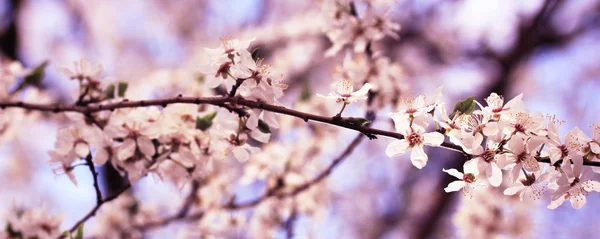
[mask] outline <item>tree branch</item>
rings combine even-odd
[[[93,178],[94,186],[96,193],[97,205],[103,204],[102,203],[102,195],[98,181],[98,174],[92,161],[92,155],[90,154],[89,153],[85,160],[91,173],[92,173]]]
[[[55,112],[77,112],[87,114],[102,111],[136,107],[157,106],[164,106],[177,103],[198,104],[209,104],[233,110],[235,105],[265,110],[273,112],[296,117],[302,119],[306,122],[310,120],[333,125],[357,131],[365,135],[371,139],[375,139],[377,135],[385,136],[398,139],[404,138],[400,133],[361,126],[349,123],[342,120],[337,120],[332,117],[322,116],[298,111],[280,106],[268,104],[258,101],[254,101],[246,100],[240,97],[179,97],[162,99],[133,101],[125,100],[121,102],[99,105],[90,105],[86,106],[68,105],[37,104],[33,103],[17,102],[4,102],[0,103],[0,108],[7,108],[14,107],[40,111]],[[441,147],[465,154],[460,146],[448,143],[443,143]]]

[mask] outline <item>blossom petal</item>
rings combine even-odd
[[[95,156],[92,160],[95,165],[102,165],[106,163],[106,162],[109,158],[109,153],[106,149],[102,148],[96,151],[96,155]]]
[[[469,172],[479,172],[478,164],[479,158],[473,158],[475,159],[468,160],[468,161],[464,163],[464,169],[466,173]]]
[[[459,171],[453,168],[447,170],[446,169],[442,169],[442,171],[447,173],[457,178],[462,180],[464,176],[463,173],[459,172]]]
[[[432,133],[427,133],[423,134],[424,140],[424,144],[432,146],[438,146],[442,144],[444,140],[444,136],[441,133],[437,132],[430,132]]]
[[[130,158],[134,154],[136,147],[136,145],[135,140],[131,139],[132,138],[127,138],[119,148],[117,152],[117,158],[120,160],[124,160]]]
[[[591,142],[590,144],[590,148],[593,153],[596,154],[600,154],[600,146],[595,142]]]
[[[522,185],[517,185],[508,188],[504,190],[504,195],[513,195],[522,190],[526,187]]]
[[[79,142],[75,145],[74,150],[76,155],[80,158],[85,158],[90,152],[90,150],[88,144],[84,142]]]
[[[570,200],[571,204],[573,208],[578,209],[582,208],[586,203],[587,202],[586,197],[582,195],[581,197],[571,197]]]
[[[486,172],[488,179],[488,180],[492,186],[497,187],[502,183],[502,172],[500,168],[494,163],[492,162],[487,168]]]
[[[149,158],[151,158],[155,153],[155,149],[154,145],[150,139],[150,138],[143,136],[141,136],[137,138],[137,143],[140,151]]]
[[[423,149],[423,147],[416,146],[412,148],[410,157],[412,164],[416,167],[420,169],[424,167],[426,164],[428,160],[428,156],[425,153]]]
[[[461,189],[465,186],[465,182],[460,180],[459,180],[451,182],[445,189],[444,187],[445,192],[452,192],[457,191]]]
[[[234,156],[238,161],[243,162],[247,161],[249,158],[249,153],[244,149],[240,147],[236,147],[234,148],[233,148],[232,152]]]
[[[368,92],[372,87],[373,86],[369,83],[365,83],[358,91],[351,93],[352,96],[363,96],[367,94]]]
[[[555,200],[551,201],[551,203],[546,207],[549,209],[555,209],[560,206],[562,205],[565,200],[565,199],[563,195],[562,197],[558,198]]]
[[[409,145],[408,141],[403,139],[404,140],[396,140],[392,142],[387,146],[386,150],[386,154],[388,157],[392,157],[404,154],[408,148],[410,146]]]
[[[483,134],[487,136],[489,136],[496,135],[498,132],[499,131],[498,124],[497,122],[490,122],[486,124],[482,130]]]

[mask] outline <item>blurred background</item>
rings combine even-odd
[[[252,47],[259,47],[261,57],[284,75],[289,86],[282,103],[292,108],[306,86],[314,93],[326,94],[332,81],[333,69],[343,61],[344,53],[328,59],[322,53],[332,45],[323,31],[327,22],[318,1],[274,0],[126,0],[0,0],[0,45],[3,58],[17,60],[32,68],[46,60],[51,61],[42,87],[60,102],[71,101],[77,85],[55,69],[83,58],[104,64],[105,75],[136,84],[129,92],[135,98],[153,98],[177,94],[160,88],[178,80],[178,72],[196,72],[203,47],[218,47],[220,37],[246,38],[257,37]],[[374,50],[402,66],[405,80],[411,88],[402,94],[432,94],[435,88],[444,85],[442,101],[451,107],[456,101],[474,94],[480,102],[492,92],[504,95],[507,100],[521,93],[527,108],[533,112],[539,111],[566,121],[559,130],[563,134],[577,125],[590,136],[590,125],[600,120],[600,0],[396,0],[389,9],[389,18],[402,26],[399,39],[385,38],[372,46]],[[442,168],[458,168],[464,163],[462,154],[431,148],[429,164],[422,171],[413,167],[407,157],[389,159],[383,152],[391,140],[382,138],[364,142],[329,177],[327,186],[331,193],[326,216],[317,222],[302,217],[295,228],[297,238],[409,238],[466,237],[474,230],[484,230],[495,237],[550,238],[593,237],[599,224],[600,196],[593,193],[588,196],[588,204],[580,211],[565,205],[555,210],[547,209],[550,191],[537,201],[525,202],[503,196],[500,189],[487,191],[485,195],[469,199],[460,193],[446,194],[442,189],[453,179],[441,172]],[[46,206],[51,213],[65,213],[63,228],[70,226],[95,204],[91,177],[86,170],[74,170],[80,186],[75,186],[65,176],[55,176],[47,162],[47,151],[52,149],[60,122],[43,119],[43,123],[13,122],[22,125],[10,141],[5,140],[0,148],[0,215],[5,215],[13,205],[32,207]],[[175,186],[147,177],[134,187],[136,199],[151,205],[163,205],[186,196]],[[344,150],[356,133],[342,130],[331,148],[322,152],[319,157],[332,159]],[[102,186],[108,195],[124,184],[113,170],[104,167],[101,171]],[[182,225],[175,224],[147,233],[148,238],[164,238],[179,230]],[[382,109],[374,127],[391,128],[386,116],[390,109]],[[280,140],[294,142],[290,135],[276,135]],[[348,110],[359,115],[365,110],[354,106]],[[304,233],[306,227],[317,228]]]

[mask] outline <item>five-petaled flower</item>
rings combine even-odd
[[[472,192],[474,188],[481,187],[488,187],[485,183],[477,180],[478,172],[476,171],[471,171],[465,167],[465,172],[464,174],[455,169],[443,169],[441,170],[459,179],[452,182],[445,188],[444,187],[445,192],[453,192],[458,190],[463,189],[463,195],[473,197]]]
[[[343,102],[347,104],[352,102],[356,102],[359,100],[364,100],[368,98],[367,96],[368,92],[372,87],[372,84],[366,83],[357,91],[353,91],[354,89],[352,81],[348,79],[343,79],[335,82],[335,91],[331,92],[326,96],[320,95],[322,94],[317,94],[317,96],[330,99],[334,99],[338,102]]]
[[[424,167],[428,161],[428,157],[423,148],[424,145],[436,146],[440,146],[444,140],[444,137],[441,133],[437,132],[424,133],[424,128],[419,127],[415,127],[400,123],[401,124],[396,124],[396,130],[405,137],[404,139],[396,140],[389,144],[386,149],[386,156],[392,157],[404,154],[409,149],[411,149],[411,153],[410,158],[413,165],[420,169]]]

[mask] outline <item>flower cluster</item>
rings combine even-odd
[[[391,114],[396,130],[405,138],[389,143],[385,153],[391,157],[404,154],[408,149],[412,150],[410,158],[415,167],[422,168],[426,165],[428,157],[423,150],[423,145],[440,146],[444,140],[443,132],[450,142],[459,147],[469,158],[464,164],[462,173],[455,169],[442,170],[459,179],[447,186],[446,192],[464,190],[465,195],[472,195],[473,188],[489,186],[498,187],[504,182],[510,185],[503,193],[507,195],[519,194],[521,201],[525,198],[539,199],[546,187],[553,190],[551,208],[556,208],[566,200],[570,201],[574,208],[581,208],[586,202],[586,195],[592,191],[600,191],[600,184],[585,177],[589,170],[581,170],[584,162],[599,159],[600,124],[593,125],[593,137],[589,137],[576,127],[568,132],[563,140],[558,133],[559,122],[553,117],[545,117],[540,113],[531,113],[525,109],[521,94],[505,104],[502,96],[493,93],[484,100],[488,105],[484,106],[472,98],[459,102],[452,113],[448,116],[444,105],[437,103],[440,92],[429,104],[423,95],[405,99],[399,108],[399,112]],[[430,121],[430,116],[435,114],[435,108],[439,108],[439,119],[435,119],[437,132],[424,133]],[[551,163],[546,168],[542,162]],[[480,107],[475,111],[475,105]]]
[[[387,12],[380,12],[376,11],[371,1],[365,1],[367,8],[360,18],[358,15],[356,7],[348,0],[328,0],[323,2],[323,7],[324,11],[330,18],[331,23],[326,33],[327,37],[333,42],[333,46],[325,52],[326,56],[333,56],[342,49],[345,45],[353,44],[354,53],[361,53],[366,51],[369,42],[380,40],[386,36],[390,36],[397,39],[399,37],[396,31],[400,30],[400,25],[391,21],[387,16]],[[389,2],[384,4],[389,6]]]

